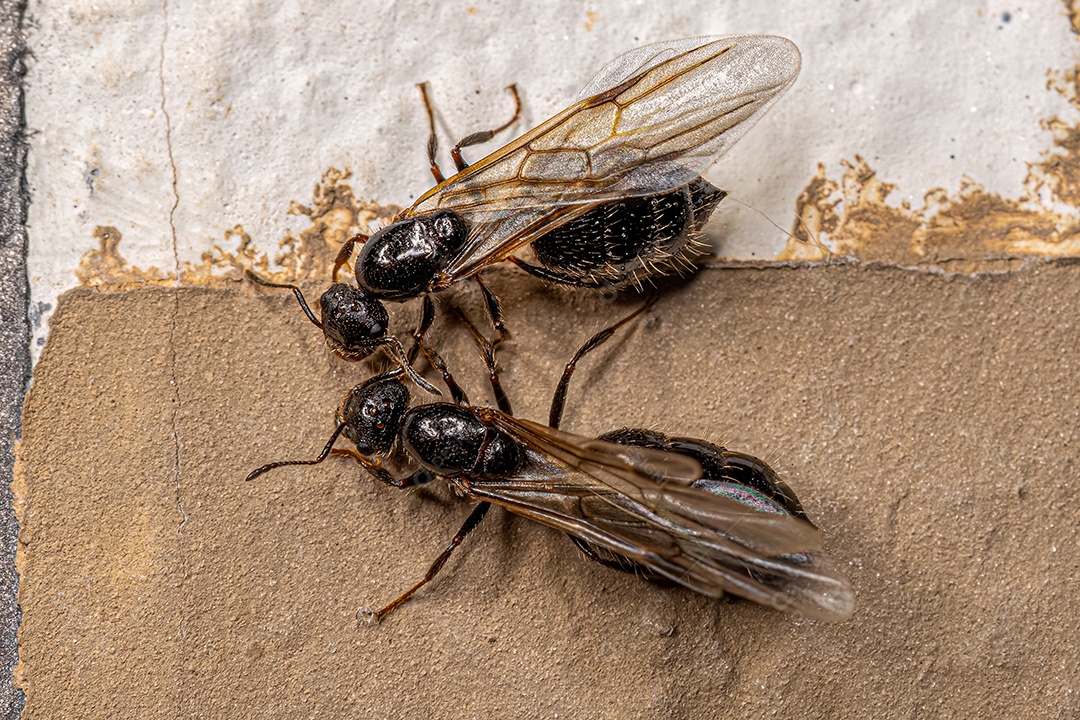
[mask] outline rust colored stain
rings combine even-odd
[[[1063,4],[1070,21],[1072,33],[1080,35],[1080,0],[1063,0]]]
[[[879,178],[875,169],[857,154],[853,161],[841,161],[845,171],[839,180],[828,177],[823,163],[796,200],[796,216],[788,243],[776,259],[782,261],[818,261],[835,254],[867,261],[914,267],[931,267],[959,272],[987,269],[1006,269],[1030,256],[1055,257],[1080,255],[1080,228],[1076,214],[1064,208],[1080,207],[1080,126],[1052,116],[1039,124],[1053,135],[1053,146],[1039,161],[1029,163],[1024,192],[1015,200],[988,192],[979,182],[967,177],[954,195],[941,187],[925,193],[921,207],[912,207],[910,203],[890,204],[887,199],[897,190],[896,186]],[[1080,67],[1061,72],[1049,71],[1047,86],[1080,110]],[[1078,14],[1069,15],[1078,34]],[[1079,0],[1069,8],[1080,9]]]
[[[290,231],[278,243],[278,250],[272,257],[267,253],[260,253],[250,235],[239,225],[225,232],[225,239],[239,238],[238,248],[234,253],[216,245],[202,256],[199,266],[185,266],[182,275],[184,284],[209,285],[224,279],[233,280],[242,278],[242,271],[250,267],[265,278],[278,282],[298,282],[306,280],[323,280],[329,277],[338,252],[344,242],[358,232],[369,232],[371,227],[391,222],[401,208],[357,199],[348,181],[351,171],[329,168],[314,187],[311,201],[307,204],[292,201],[286,214],[307,217],[311,224],[297,235]]]
[[[584,27],[586,31],[591,31],[593,28],[598,18],[597,14],[593,11],[586,11],[586,21]]]
[[[172,285],[176,277],[171,273],[152,266],[144,270],[132,265],[120,254],[119,250],[122,234],[117,228],[109,226],[97,226],[92,233],[98,242],[98,247],[86,253],[81,259],[75,273],[82,285],[107,290],[122,290],[149,285]]]
[[[987,191],[979,184],[968,178],[955,195],[939,188],[926,193],[922,207],[914,208],[906,202],[894,206],[886,202],[897,186],[881,180],[865,160],[857,155],[854,162],[843,161],[845,171],[839,182],[828,177],[822,164],[795,204],[798,218],[791,229],[792,238],[777,259],[783,261],[819,261],[832,254],[903,266],[934,266],[958,272],[1010,266],[1023,256],[1063,256],[1080,254],[1080,231],[1073,216],[1044,209],[1026,195],[1015,201]],[[1066,167],[1049,161],[1038,166],[1052,173],[1035,185],[1029,173],[1029,187],[1066,187],[1072,192],[1080,192],[1075,180],[1070,181],[1054,169]],[[826,236],[831,249],[816,240]],[[1059,203],[1067,201],[1055,194]]]
[[[280,243],[281,250],[274,262],[280,265],[296,279],[325,279],[329,274],[342,244],[350,237],[361,231],[366,232],[374,225],[388,224],[402,209],[397,205],[380,205],[374,202],[358,200],[354,195],[350,184],[346,182],[351,175],[350,171],[330,168],[315,186],[311,204],[305,205],[293,202],[288,210],[288,214],[308,217],[312,225],[297,236],[290,234]]]
[[[308,280],[323,280],[329,276],[338,251],[345,240],[358,232],[368,232],[371,227],[389,223],[400,210],[398,206],[384,205],[356,198],[349,182],[351,171],[329,168],[315,185],[310,203],[292,202],[286,213],[309,218],[310,225],[298,234],[289,231],[277,244],[278,250],[272,254],[260,251],[252,237],[239,225],[224,231],[223,240],[239,244],[234,252],[217,244],[202,254],[198,263],[184,262],[179,273],[183,285],[210,285],[243,278],[243,269],[251,268],[263,276],[277,282],[298,282]],[[154,267],[144,270],[128,263],[118,252],[122,234],[114,227],[98,227],[94,233],[100,247],[83,255],[76,274],[82,285],[104,289],[119,290],[150,284],[173,284],[174,275]]]

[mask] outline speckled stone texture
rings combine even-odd
[[[22,83],[26,50],[21,27],[23,4],[19,2],[0,2],[0,718],[11,720],[17,717],[23,703],[23,696],[13,685],[12,671],[17,661],[16,638],[20,617],[16,597],[18,581],[15,564],[17,526],[13,512],[10,487],[14,462],[14,445],[18,436],[23,397],[30,371],[29,343],[30,329],[27,311],[29,298],[25,257],[27,242],[25,226],[28,197],[25,179],[26,153]]]
[[[26,505],[22,528],[22,651],[28,688],[26,717],[413,717],[734,718],[1072,717],[1079,713],[1080,640],[1071,623],[1080,614],[1077,459],[1080,454],[1080,266],[1038,263],[1010,274],[958,277],[865,266],[704,271],[686,285],[669,287],[652,313],[581,365],[567,405],[567,430],[591,435],[629,423],[705,437],[764,456],[780,467],[828,538],[827,548],[858,591],[854,618],[834,626],[809,622],[740,602],[719,601],[656,586],[587,562],[565,537],[494,510],[434,583],[380,626],[356,626],[356,607],[386,602],[417,578],[454,533],[469,509],[442,490],[402,493],[375,483],[344,458],[244,481],[245,473],[270,460],[314,457],[333,429],[332,410],[348,388],[373,373],[373,365],[332,359],[289,296],[238,285],[225,289],[149,289],[116,296],[76,290],[63,298],[28,401],[20,456]],[[505,384],[521,416],[541,420],[562,364],[586,336],[640,302],[548,288],[508,270],[488,278],[505,301],[514,339],[501,353]],[[443,320],[431,336],[478,403],[491,403],[481,365],[465,331]],[[418,309],[394,308],[393,328],[407,328]],[[454,294],[477,317],[477,293],[466,286]]]

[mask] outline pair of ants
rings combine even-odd
[[[514,87],[515,116],[500,128],[467,136],[450,151],[458,172],[445,180],[437,165],[435,119],[425,86],[420,86],[430,126],[428,159],[437,184],[380,231],[348,240],[334,264],[332,286],[320,297],[320,319],[310,310],[299,288],[247,276],[261,285],[291,289],[310,321],[322,329],[329,348],[346,359],[361,359],[385,347],[398,365],[353,388],[339,405],[336,430],[315,460],[273,462],[250,473],[249,480],[280,466],[319,464],[332,455],[350,457],[373,478],[399,489],[441,480],[476,506],[423,578],[381,609],[359,611],[366,620],[382,620],[433,579],[493,504],[567,534],[584,554],[604,565],[716,597],[728,592],[770,607],[828,621],[845,619],[854,609],[851,587],[819,551],[823,539],[792,490],[765,461],[703,441],[628,426],[590,439],[559,430],[568,387],[578,362],[651,306],[651,302],[588,339],[568,362],[554,392],[546,426],[516,417],[499,378],[495,348],[507,335],[498,300],[479,279],[481,270],[505,259],[545,282],[616,292],[690,261],[699,250],[702,228],[725,194],[699,175],[775,102],[798,74],[799,53],[790,40],[762,35],[669,40],[633,50],[611,62],[588,84],[575,104],[470,167],[461,156],[461,149],[490,139],[517,119],[521,105]],[[490,341],[462,316],[482,353],[498,407],[472,406],[442,358],[423,340],[436,315],[431,295],[470,278],[480,287],[497,339]],[[389,318],[382,302],[423,298],[421,317],[408,352],[388,331]],[[421,353],[441,376],[452,401],[411,404],[410,385],[441,395],[413,366]],[[357,245],[362,245],[353,268],[356,285],[337,281]],[[387,471],[386,465],[409,468],[403,477]],[[334,446],[343,435],[356,449]]]

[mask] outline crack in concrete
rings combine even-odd
[[[159,64],[159,82],[161,93],[161,109],[165,119],[166,137],[166,146],[172,174],[173,203],[169,212],[169,221],[174,262],[175,282],[173,297],[173,315],[170,325],[170,383],[174,389],[173,412],[171,418],[174,446],[174,479],[176,487],[176,501],[181,520],[177,530],[181,535],[188,516],[182,506],[179,481],[180,469],[180,449],[179,436],[176,422],[180,404],[180,397],[176,374],[176,345],[175,341],[178,317],[180,313],[179,302],[179,290],[181,286],[181,276],[175,220],[175,213],[179,205],[178,186],[178,170],[174,161],[171,139],[171,119],[167,110],[164,73],[165,51],[168,38],[169,7],[167,0],[163,3],[164,17],[164,25]]]
[[[173,315],[170,325],[170,383],[174,389],[173,412],[171,419],[174,445],[174,480],[176,488],[176,505],[182,519],[178,527],[178,535],[182,533],[187,517],[182,504],[179,481],[180,471],[180,450],[179,435],[176,421],[181,401],[176,375],[176,345],[175,341],[178,317],[180,313],[179,302],[179,290],[181,286],[181,270],[179,261],[175,214],[179,204],[178,185],[178,170],[173,157],[171,118],[167,110],[166,87],[164,73],[166,46],[168,41],[169,19],[169,6],[167,0],[163,4],[164,24],[159,61],[159,84],[161,95],[160,107],[165,120],[166,147],[172,174],[173,203],[169,211],[169,222],[174,263],[175,283],[173,297]]]
[[[172,398],[170,418],[173,447],[173,471],[174,503],[179,516],[177,528],[177,556],[179,568],[176,585],[178,594],[183,595],[186,572],[186,561],[183,544],[183,533],[188,517],[184,507],[181,483],[181,457],[178,419],[182,402],[177,377],[177,361],[176,338],[180,312],[181,270],[179,256],[175,216],[180,200],[178,190],[178,171],[173,152],[171,119],[167,107],[165,67],[170,17],[168,0],[163,0],[163,30],[159,56],[159,69],[160,106],[165,122],[165,136],[167,153],[172,176],[173,201],[168,214],[174,266],[175,283],[172,294],[173,313],[169,323],[169,382],[172,388]],[[177,633],[181,663],[186,656],[184,647],[185,639],[184,617],[182,613],[177,621]],[[178,697],[183,704],[183,672],[178,675]]]

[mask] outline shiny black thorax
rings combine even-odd
[[[380,230],[365,242],[356,262],[355,271],[357,282],[362,290],[379,299],[402,301],[417,297],[433,290],[433,281],[463,245],[467,235],[466,223],[455,213],[447,210],[399,221]]]
[[[414,407],[406,413],[401,428],[401,436],[405,450],[426,468],[439,475],[467,474],[473,476],[507,476],[519,470],[525,462],[525,453],[519,444],[504,432],[487,424],[470,408],[447,403],[435,403]]]

